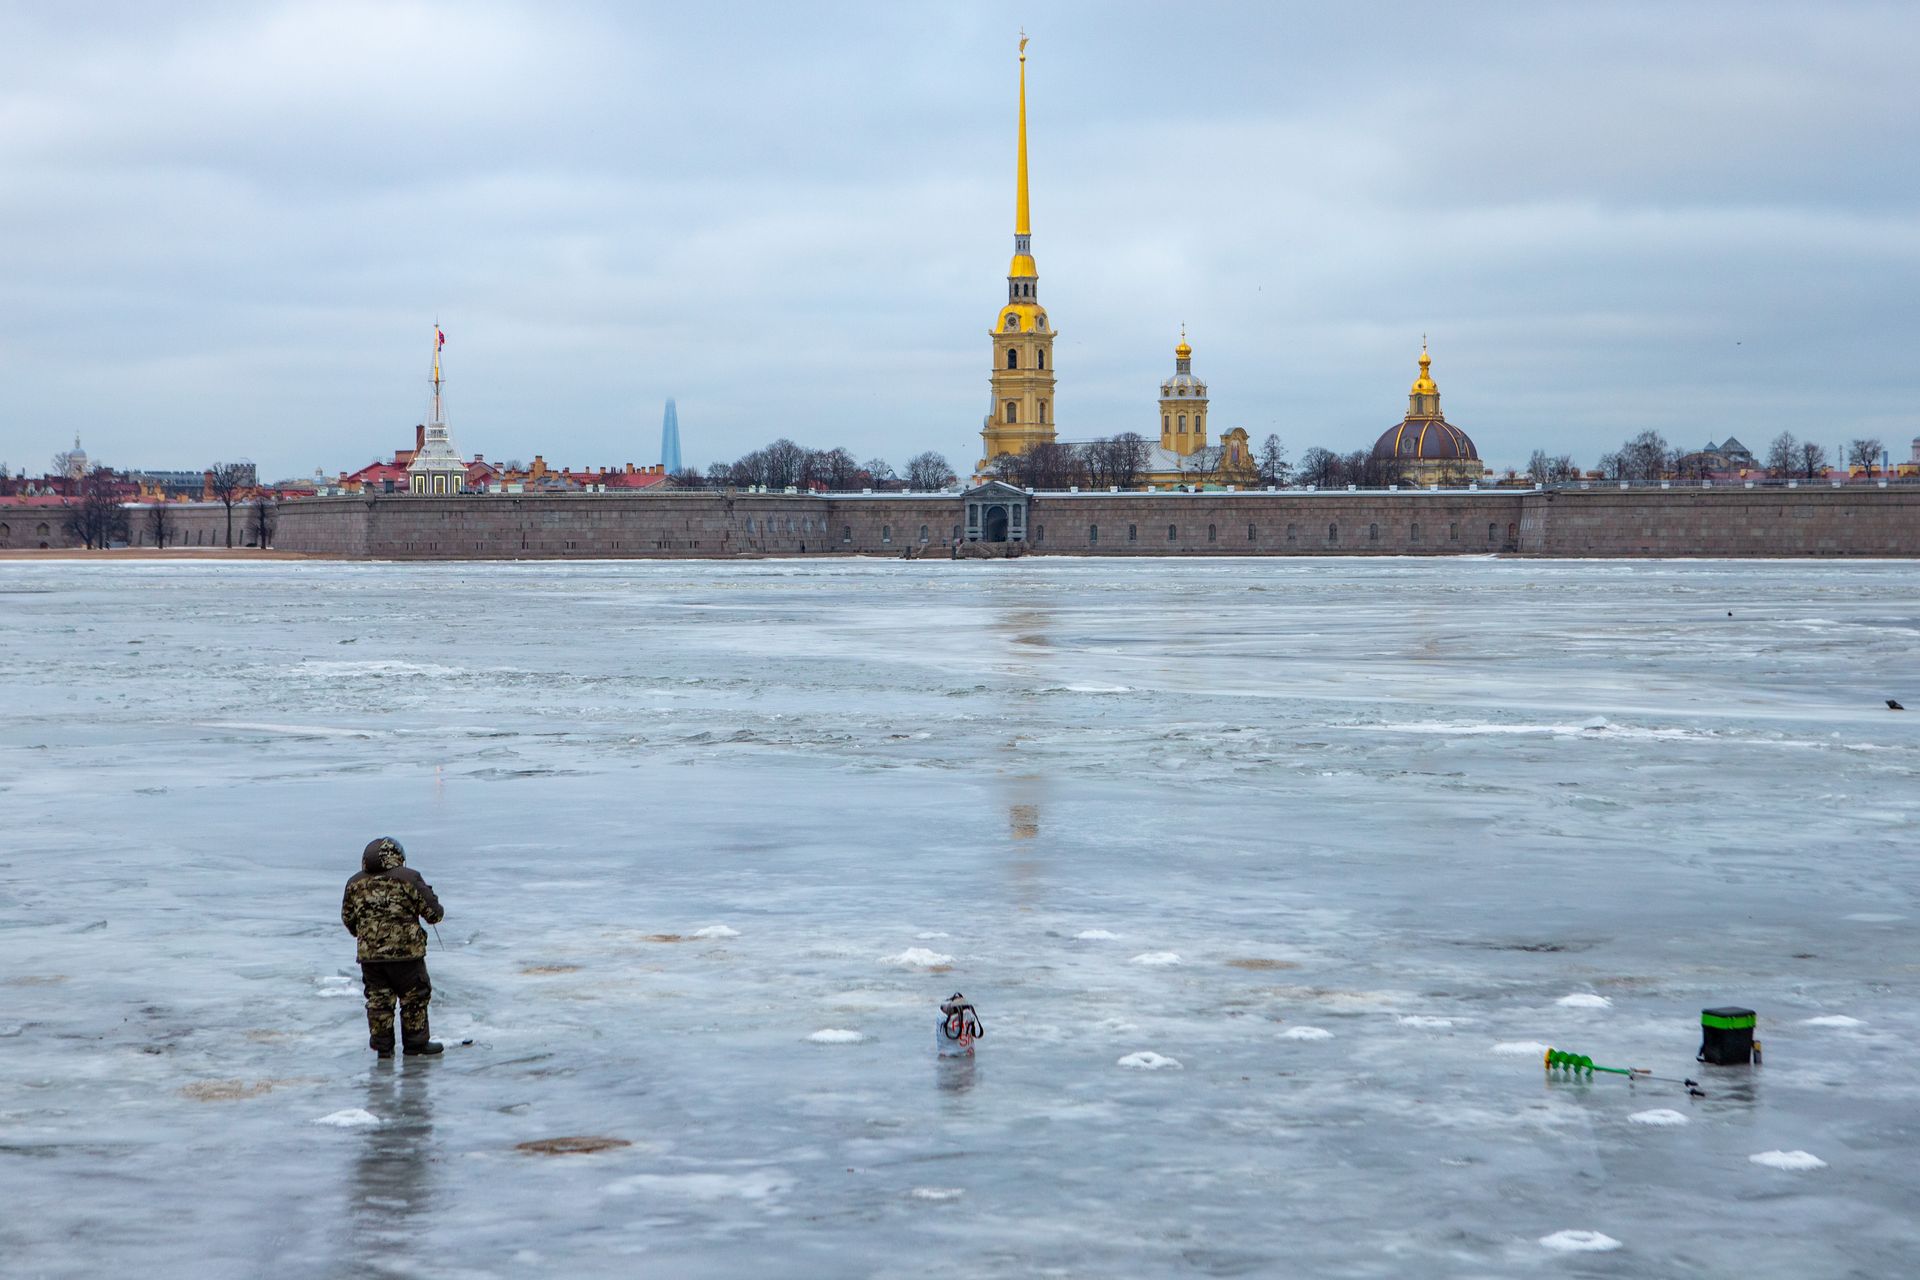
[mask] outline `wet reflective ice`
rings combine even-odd
[[[1895,1276],[1914,1270],[1920,1014],[1913,869],[1920,760],[1920,691],[1920,576],[1910,564],[1375,561],[485,565],[0,564],[0,1243],[10,1276],[1064,1275]],[[373,1062],[338,895],[365,841],[397,834],[449,911],[430,953],[441,1061]],[[1757,1008],[1767,1063],[1755,1070],[1696,1068],[1699,1010],[1727,1003]],[[1539,1061],[1547,1045],[1704,1084],[1547,1081]],[[986,1027],[974,1060],[935,1059],[937,1004],[961,990]],[[566,1137],[616,1140],[592,1152],[546,1153]]]

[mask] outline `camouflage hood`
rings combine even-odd
[[[369,843],[363,850],[362,870],[370,874],[378,874],[403,865],[405,861],[403,848],[398,841],[390,837],[380,837]]]

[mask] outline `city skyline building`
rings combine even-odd
[[[660,463],[666,474],[672,475],[682,471],[682,455],[676,403],[670,396],[665,403],[660,451]]]
[[[430,418],[419,446],[407,467],[408,491],[415,494],[460,494],[466,486],[467,465],[452,443],[443,408],[441,352],[445,342],[444,333],[435,322],[431,378],[432,394]]]

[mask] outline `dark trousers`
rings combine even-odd
[[[399,1005],[402,1042],[406,1045],[423,1044],[430,1038],[428,1008],[431,997],[431,984],[424,959],[361,962],[370,1045],[375,1050],[390,1050],[394,1047],[395,1003]]]

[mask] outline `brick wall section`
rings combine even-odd
[[[1525,495],[1521,551],[1547,556],[1610,556],[1783,557],[1857,556],[1920,557],[1920,486],[1895,487],[1811,485],[1799,488],[1632,490],[1604,489],[1557,491]]]
[[[1028,516],[1033,551],[1041,554],[1154,555],[1423,555],[1474,554],[1518,550],[1523,494],[1515,491],[1374,493],[1283,492],[1044,495],[1033,499]]]
[[[1920,557],[1920,486],[1809,486],[1802,488],[1434,492],[1366,493],[1102,493],[1034,495],[1028,508],[1032,553],[1083,555],[1481,554],[1507,552],[1545,556]],[[635,495],[495,495],[433,498],[395,495],[309,499],[280,505],[274,544],[279,549],[353,558],[413,559],[728,558],[759,556],[944,554],[965,513],[956,495],[788,495],[697,492]],[[68,545],[58,508],[0,503],[0,521],[11,548]],[[177,547],[224,546],[226,513],[216,504],[178,504],[171,508]],[[245,511],[235,509],[235,545],[245,543]],[[131,512],[135,545],[144,545],[144,516]]]

